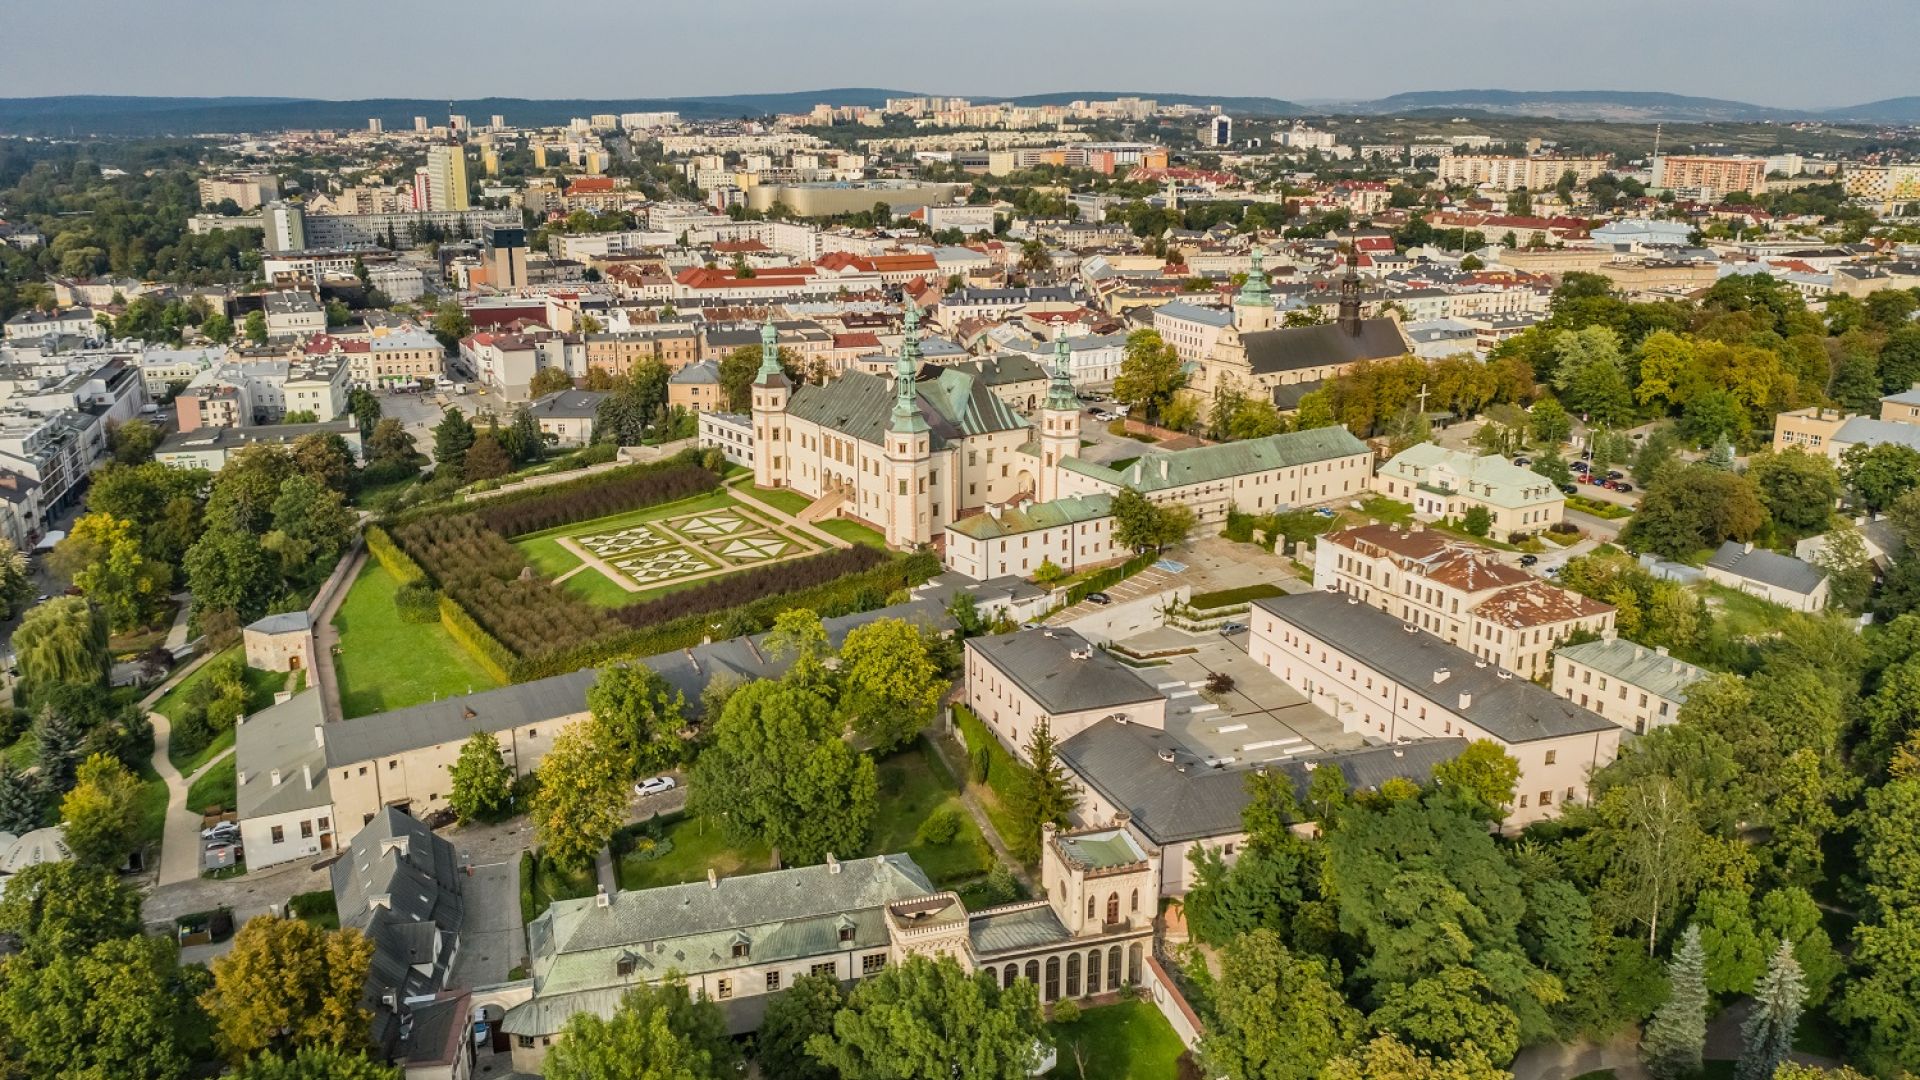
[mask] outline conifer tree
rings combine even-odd
[[[1742,1026],[1743,1052],[1736,1068],[1736,1080],[1770,1080],[1788,1056],[1806,997],[1804,979],[1790,942],[1782,941],[1754,992],[1754,1008]]]
[[[1697,927],[1688,926],[1668,966],[1669,995],[1650,1020],[1642,1037],[1641,1056],[1651,1074],[1658,1080],[1674,1080],[1697,1073],[1701,1069],[1709,1002],[1705,984],[1705,956]]]

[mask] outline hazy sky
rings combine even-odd
[[[1127,90],[1354,100],[1419,89],[1645,89],[1730,98],[1783,107],[1824,107],[1920,93],[1911,52],[1920,24],[1917,0],[1212,0],[971,0],[956,4],[903,4],[895,0],[561,0],[266,0],[5,0],[0,3],[0,40],[12,41],[0,70],[0,97],[64,94],[277,95],[342,99],[372,97],[660,97],[869,86],[984,97],[1065,90]]]

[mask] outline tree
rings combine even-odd
[[[50,704],[42,708],[33,728],[37,777],[41,787],[48,793],[58,794],[70,788],[74,782],[84,734],[76,720],[65,709],[57,709]]]
[[[1136,552],[1157,551],[1183,543],[1195,523],[1191,508],[1176,504],[1162,505],[1152,502],[1132,487],[1123,487],[1114,499],[1112,508],[1115,519],[1115,540],[1122,546]]]
[[[1235,1080],[1313,1080],[1327,1062],[1352,1050],[1364,1030],[1361,1015],[1347,1003],[1338,988],[1338,972],[1326,960],[1290,951],[1273,931],[1262,929],[1240,937],[1220,953],[1221,971],[1213,997],[1213,1018],[1199,1047],[1210,1068]]]
[[[266,1054],[250,1059],[226,1075],[231,1080],[400,1080],[401,1072],[397,1067],[378,1063],[361,1053],[327,1047],[304,1047],[289,1056]]]
[[[1510,1080],[1511,1074],[1493,1064],[1479,1047],[1470,1045],[1459,1055],[1450,1059],[1437,1059],[1406,1045],[1391,1035],[1381,1035],[1352,1053],[1331,1060],[1320,1074],[1321,1080]]]
[[[1557,400],[1551,397],[1543,397],[1533,405],[1530,411],[1529,420],[1534,442],[1550,447],[1556,446],[1566,441],[1571,431],[1571,420],[1566,411]]]
[[[1184,385],[1183,365],[1176,351],[1154,330],[1141,328],[1128,336],[1118,377],[1113,385],[1116,399],[1144,413],[1150,421],[1157,421],[1178,390]]]
[[[561,864],[577,867],[588,864],[624,822],[630,766],[626,759],[596,738],[593,727],[577,727],[559,734],[537,770],[538,790],[533,801],[532,814],[538,840],[547,854]]]
[[[1698,929],[1689,926],[1667,968],[1669,990],[1667,999],[1654,1013],[1642,1037],[1640,1052],[1649,1072],[1658,1080],[1680,1080],[1698,1073],[1701,1067],[1710,1001],[1705,984],[1705,960]]]
[[[16,694],[27,699],[60,686],[95,687],[105,685],[108,671],[108,625],[103,613],[82,597],[59,597],[34,607],[11,636],[17,664],[19,684]]]
[[[1920,451],[1901,444],[1888,442],[1871,446],[1857,445],[1843,451],[1840,461],[1840,476],[1853,496],[1870,512],[1879,512],[1893,505],[1900,496],[1920,486]]]
[[[918,627],[902,619],[879,619],[848,632],[840,653],[841,707],[849,717],[854,731],[866,739],[876,753],[884,754],[911,741],[923,726],[931,721],[946,684]]]
[[[1766,521],[1767,513],[1752,482],[1746,476],[1700,464],[1664,470],[1649,488],[1622,538],[1627,544],[1672,558],[1687,558],[1700,548],[1714,548],[1726,540],[1750,540]]]
[[[692,999],[683,980],[672,975],[664,985],[641,984],[626,992],[611,1018],[604,1020],[589,1010],[572,1014],[544,1063],[543,1074],[551,1080],[723,1080],[730,1075],[736,1055],[725,1035],[725,1024],[718,1005],[704,997]]]
[[[164,435],[159,428],[145,420],[136,418],[127,421],[113,430],[111,437],[111,454],[117,464],[136,465],[152,460],[154,452]]]
[[[362,1006],[374,944],[353,927],[329,931],[302,920],[262,916],[249,920],[235,936],[230,952],[212,961],[212,985],[199,1000],[215,1023],[215,1044],[235,1064],[261,1051],[323,1046],[343,1049],[363,1044],[372,1015]]]
[[[415,459],[418,453],[413,436],[408,432],[399,420],[392,418],[383,418],[376,423],[367,443],[368,468],[394,470],[401,468],[412,470],[416,468]]]
[[[1783,452],[1757,454],[1749,461],[1747,476],[1757,488],[1761,501],[1777,524],[1796,536],[1815,535],[1826,528],[1842,489],[1839,475],[1828,458],[1793,447]]]
[[[0,538],[0,621],[12,620],[26,610],[34,595],[34,583],[29,571],[27,559],[10,541]]]
[[[276,589],[279,575],[268,567],[266,550],[254,533],[233,529],[210,529],[186,554],[187,587],[193,594],[193,608],[196,615],[217,611],[230,611],[243,626],[264,615]]]
[[[0,831],[19,836],[41,826],[44,809],[40,786],[35,776],[16,767],[10,759],[0,758]]]
[[[126,632],[144,625],[167,594],[173,576],[171,568],[147,559],[132,522],[99,513],[90,513],[77,519],[68,538],[59,544],[57,564],[106,617],[109,627],[116,632]]]
[[[474,327],[472,321],[457,301],[450,299],[441,303],[436,310],[431,326],[431,330],[447,351],[451,352],[457,348],[460,340],[473,333]]]
[[[835,976],[822,974],[798,977],[785,991],[774,996],[768,1005],[756,1039],[756,1060],[763,1075],[803,1080],[836,1080],[837,1074],[807,1052],[807,1044],[816,1036],[831,1038],[835,1017],[845,1005],[846,998]]]
[[[1066,826],[1079,797],[1065,766],[1057,758],[1057,743],[1051,733],[1048,721],[1042,718],[1033,729],[1024,749],[1029,764],[1014,795],[1012,807],[1021,833],[1008,841],[1015,854],[1029,860],[1038,853],[1043,825]]]
[[[1380,993],[1381,1005],[1367,1018],[1371,1026],[1403,1038],[1418,1049],[1455,1056],[1477,1047],[1495,1062],[1510,1061],[1520,1045],[1519,1021],[1513,1009],[1499,1000],[1487,978],[1468,966],[1451,966],[1408,984],[1389,985]]]
[[[648,775],[678,766],[687,756],[685,706],[684,696],[653,671],[637,661],[604,666],[587,695],[587,704],[598,730],[597,738],[608,750],[619,754],[630,776]]]
[[[1718,887],[1702,890],[1696,900],[1692,926],[1698,930],[1706,962],[1707,988],[1715,994],[1745,994],[1764,970],[1766,953],[1752,920],[1746,895],[1729,888]]]
[[[1484,537],[1492,530],[1492,514],[1486,507],[1477,505],[1468,510],[1462,518],[1462,527],[1469,533],[1477,537]]]
[[[214,343],[223,345],[228,344],[233,340],[234,328],[232,321],[225,313],[215,312],[207,317],[199,327],[201,334]]]
[[[537,461],[544,455],[545,441],[537,423],[528,407],[523,404],[514,409],[509,426],[499,435],[513,462],[517,465]]]
[[[513,773],[505,763],[496,738],[488,732],[476,732],[465,742],[450,774],[451,786],[449,805],[462,823],[495,820],[505,815],[512,804]]]
[[[1504,817],[1506,807],[1512,804],[1520,771],[1519,763],[1501,749],[1500,745],[1489,740],[1475,740],[1455,758],[1433,767],[1434,782],[1443,788],[1460,792],[1477,804],[1491,822]]]
[[[712,741],[696,764],[689,810],[721,816],[726,834],[737,841],[755,838],[771,844],[788,863],[815,862],[833,852],[848,853],[862,851],[870,834],[878,796],[877,772],[871,759],[853,750],[841,737],[835,709],[820,687],[790,680],[755,682],[732,695],[712,731]]]
[[[0,932],[18,937],[26,954],[37,962],[59,955],[81,955],[103,942],[141,933],[141,894],[137,888],[120,880],[113,868],[65,861],[30,865],[9,877],[7,891],[0,895]]]
[[[258,309],[248,312],[243,321],[243,332],[249,344],[256,346],[264,345],[268,337],[268,330],[264,312]]]
[[[1780,941],[1790,944],[1805,981],[1807,1006],[1816,1007],[1826,1002],[1833,985],[1845,969],[1845,962],[1836,951],[1824,926],[1821,910],[1808,892],[1800,887],[1785,887],[1769,891],[1756,906],[1756,922],[1760,929],[1765,947],[1775,949]]]
[[[95,753],[78,767],[76,786],[64,796],[61,807],[66,840],[76,859],[84,864],[112,868],[120,867],[133,851],[138,823],[135,807],[140,783],[118,759]]]
[[[316,432],[302,436],[294,442],[291,451],[293,467],[296,472],[340,493],[351,491],[355,472],[355,457],[343,436],[330,432]]]
[[[437,464],[457,471],[461,469],[467,453],[477,439],[475,429],[464,413],[455,408],[448,408],[443,415],[441,422],[434,427],[434,459]]]
[[[382,416],[383,411],[378,398],[367,388],[355,386],[348,393],[347,410],[357,421],[362,439],[367,439]]]
[[[261,548],[279,561],[279,575],[285,581],[302,584],[317,582],[330,571],[348,545],[356,520],[339,490],[323,486],[320,481],[298,473],[284,480],[279,497],[273,503],[272,527],[261,540]]]
[[[1039,1060],[1044,1027],[1035,986],[1023,979],[1004,989],[990,971],[967,975],[951,957],[912,956],[858,983],[834,1021],[832,1034],[815,1035],[808,1041],[808,1053],[846,1080],[1005,1080],[1029,1075]]]
[[[135,935],[106,939],[83,951],[55,953],[36,963],[20,956],[0,964],[0,1063],[10,1066],[9,1075],[85,1080],[96,1076],[133,1080],[178,1080],[188,1075],[191,1058],[182,1030],[185,1026],[178,1003],[187,977],[179,966],[177,948],[168,938]]]
[[[1857,1027],[1861,1035],[1859,1046],[1860,1061],[1876,1074],[1889,1075],[1920,1065],[1920,965],[1913,961],[1920,953],[1920,908],[1904,905],[1886,909],[1879,920],[1859,923],[1854,930],[1853,975],[1832,1012],[1837,1020]]]
[[[1875,580],[1875,567],[1869,555],[1861,532],[1852,522],[1843,519],[1827,532],[1824,542],[1810,562],[1828,574],[1830,607],[1856,614],[1865,608]]]
[[[511,457],[502,445],[496,432],[490,429],[477,433],[461,464],[462,479],[468,483],[494,479],[506,475],[512,471],[513,463]]]
[[[1771,1080],[1791,1049],[1805,999],[1804,983],[1790,943],[1782,941],[1775,951],[1764,977],[1754,991],[1755,1006],[1741,1027],[1743,1051],[1735,1070],[1736,1080]]]
[[[529,398],[537,399],[573,388],[573,380],[564,369],[550,367],[542,367],[535,372],[529,382]]]

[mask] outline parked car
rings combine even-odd
[[[238,839],[241,831],[239,825],[234,822],[223,821],[201,831],[201,836],[203,840],[214,842],[231,842]]]
[[[1228,622],[1219,627],[1219,633],[1224,636],[1230,636],[1234,634],[1246,631],[1248,627],[1246,624],[1238,622]]]
[[[1537,555],[1529,553],[1522,555],[1518,561],[1520,566],[1524,568],[1536,565],[1539,560]]]
[[[1577,460],[1570,463],[1569,468],[1576,473],[1591,473],[1591,463],[1585,460]]]
[[[1605,487],[1610,483],[1604,476],[1594,475],[1588,478],[1588,482],[1594,486]]]
[[[1549,568],[1546,572],[1548,576],[1556,577],[1560,575],[1563,569],[1563,565],[1556,565]]]
[[[1559,485],[1559,489],[1563,494],[1570,495],[1578,494],[1578,489],[1576,485],[1570,483],[1568,484]]]
[[[1321,506],[1314,509],[1315,514],[1324,518],[1332,518],[1337,516],[1337,511],[1330,507]]]
[[[1106,605],[1111,603],[1111,597],[1105,592],[1096,591],[1087,595],[1085,598],[1088,602],[1098,605]]]
[[[1634,489],[1632,484],[1624,481],[1614,481],[1608,485],[1611,489],[1617,492],[1624,493],[1632,492]]]
[[[1513,465],[1523,467],[1528,466],[1532,463],[1530,458],[1523,456],[1516,456],[1513,460]]]
[[[635,793],[642,797],[646,797],[663,793],[673,790],[678,786],[676,780],[670,776],[659,775],[637,782],[634,786]]]
[[[1093,418],[1097,421],[1103,422],[1110,422],[1116,418],[1114,414],[1103,409],[1097,409],[1092,411]]]
[[[1606,478],[1611,481],[1616,481],[1624,479],[1626,474],[1618,470],[1611,470],[1606,473]]]

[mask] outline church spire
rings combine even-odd
[[[1263,266],[1263,253],[1256,245],[1251,251],[1251,268],[1235,302],[1236,306],[1272,307],[1273,301]]]
[[[777,340],[777,330],[769,314],[761,326],[762,362],[757,372],[755,381],[756,385],[769,385],[772,379],[778,378],[784,382],[785,378],[784,370],[780,362]]]
[[[1046,405],[1048,409],[1078,411],[1079,403],[1074,394],[1071,375],[1071,359],[1069,343],[1063,330],[1057,330],[1054,344],[1054,360]]]
[[[896,432],[915,432],[927,430],[927,425],[917,406],[915,382],[920,364],[919,333],[919,310],[917,304],[909,297],[905,308],[903,341],[895,370],[895,402],[891,415],[890,430]]]
[[[1338,309],[1338,325],[1347,335],[1358,337],[1361,331],[1361,317],[1360,282],[1357,267],[1358,253],[1356,235],[1350,229],[1346,272],[1341,282]]]

